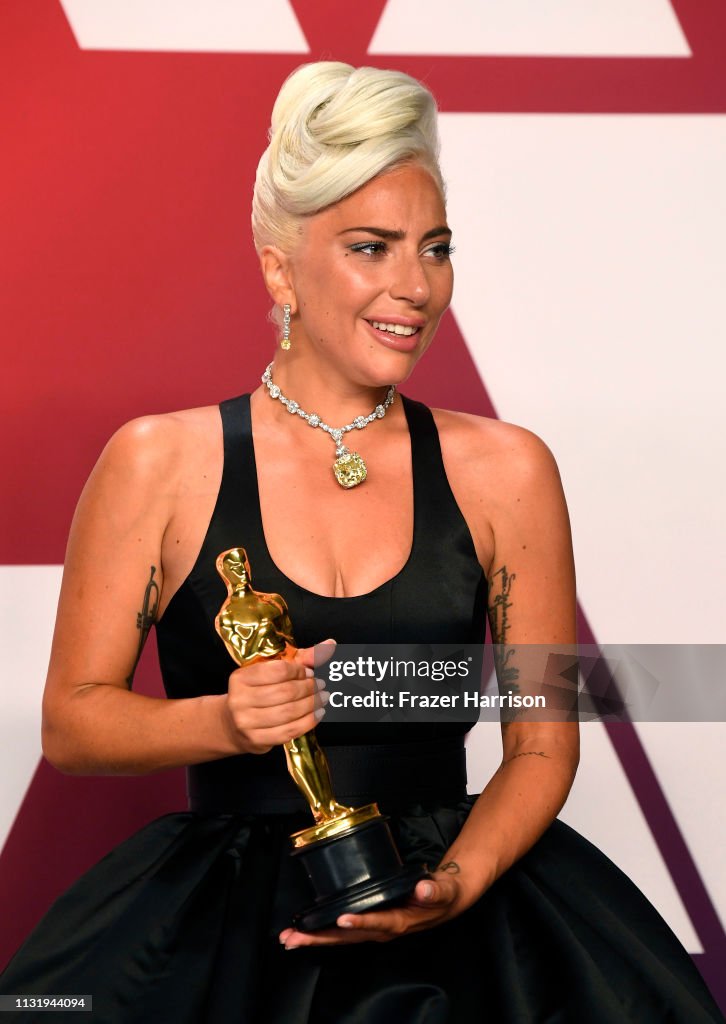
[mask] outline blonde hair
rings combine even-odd
[[[438,161],[439,141],[436,121],[437,109],[433,96],[421,83],[401,72],[366,67],[356,68],[340,62],[319,62],[301,66],[284,82],[273,108],[268,146],[258,164],[252,204],[252,231],[257,252],[269,243],[289,252],[295,247],[300,219],[336,203],[384,171],[411,159],[421,163],[433,176],[444,196],[444,186]]]

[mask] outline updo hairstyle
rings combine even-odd
[[[436,120],[437,108],[431,93],[420,83],[402,72],[365,67],[356,68],[341,62],[319,62],[301,66],[285,80],[273,108],[268,146],[258,165],[252,205],[252,231],[257,251],[270,244],[290,253],[294,248],[300,220],[336,203],[384,171],[412,159],[422,164],[433,176],[444,195],[444,186],[438,162],[439,142]]]

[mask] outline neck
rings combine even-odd
[[[272,380],[285,398],[295,402],[305,413],[315,414],[330,426],[339,427],[351,422],[358,416],[366,416],[385,401],[390,385],[372,386],[359,385],[349,380],[341,378],[332,372],[315,371],[301,361],[290,358],[281,359],[279,352],[275,357],[271,372]],[[289,414],[282,404],[277,403],[281,415]]]

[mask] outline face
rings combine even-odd
[[[372,180],[352,195],[303,222],[300,244],[289,258],[288,273],[298,309],[292,325],[296,344],[325,364],[329,372],[336,368],[355,384],[376,386],[404,381],[430,343],[442,315],[449,304],[453,285],[449,232],[442,195],[431,174],[418,164],[403,165]]]
[[[234,549],[225,556],[222,563],[224,574],[229,580],[240,582],[245,582],[247,578],[246,564],[240,553],[239,549]]]

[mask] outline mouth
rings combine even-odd
[[[386,321],[366,320],[366,322],[380,341],[390,347],[399,351],[408,352],[413,350],[418,343],[418,338],[421,333],[423,324],[392,322]]]

